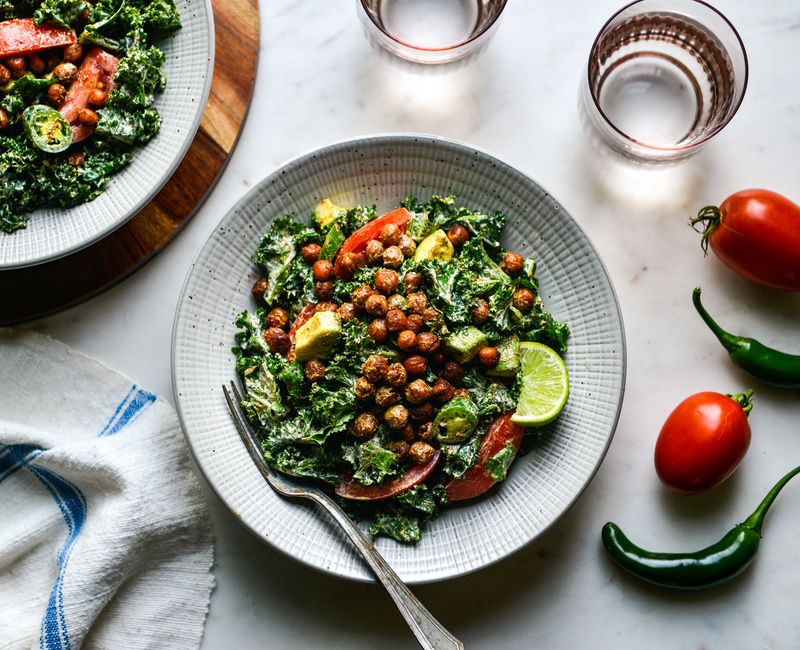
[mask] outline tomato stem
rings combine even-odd
[[[748,417],[753,407],[751,399],[754,391],[750,389],[743,393],[731,394],[727,394],[727,396],[739,404],[739,405]]]
[[[702,233],[701,246],[704,252],[704,256],[708,254],[708,239],[721,223],[723,216],[718,207],[714,206],[706,206],[699,211],[697,217],[690,219],[689,223],[695,231]],[[698,228],[697,224],[703,224],[702,229]]]

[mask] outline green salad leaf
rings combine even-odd
[[[495,481],[501,481],[505,480],[509,468],[516,457],[517,451],[513,444],[508,442],[502,450],[493,456],[486,459],[485,464],[487,472]]]
[[[388,479],[397,476],[399,468],[396,455],[384,447],[376,436],[363,443],[348,445],[343,445],[343,456],[354,468],[353,478],[366,486],[384,483]]]
[[[37,25],[46,22],[69,28],[78,21],[80,14],[91,6],[86,0],[44,0],[34,13],[33,18]]]
[[[369,529],[370,534],[374,537],[382,535],[387,536],[404,543],[417,543],[421,538],[421,528],[419,519],[415,517],[401,514],[378,513]]]

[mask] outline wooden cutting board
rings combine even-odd
[[[102,240],[69,256],[36,266],[0,272],[0,325],[9,325],[34,319],[75,305],[106,290],[132,273],[164,248],[180,231],[200,207],[220,176],[236,144],[249,107],[255,81],[259,47],[259,21],[258,0],[212,0],[215,28],[215,63],[209,100],[198,132],[184,159],[172,177],[156,197],[129,222]]]

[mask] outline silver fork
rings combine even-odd
[[[223,391],[236,428],[247,450],[261,474],[273,490],[287,498],[308,499],[314,501],[332,516],[352,542],[375,575],[386,589],[421,646],[427,650],[464,650],[464,645],[447,631],[444,627],[420,602],[389,565],[362,531],[328,495],[316,487],[298,485],[274,471],[267,463],[260,451],[260,447],[251,426],[240,410],[242,398],[235,384],[230,382],[230,391],[223,385]]]

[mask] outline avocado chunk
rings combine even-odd
[[[325,198],[315,207],[313,217],[320,227],[324,229],[329,227],[338,217],[346,212],[345,209],[335,204],[334,204],[329,198]]]
[[[439,229],[429,235],[418,244],[414,256],[414,260],[420,261],[425,260],[437,260],[447,262],[452,259],[454,252],[453,246],[446,234],[443,230]]]
[[[331,311],[316,312],[313,317],[297,330],[295,338],[295,344],[296,360],[301,361],[326,358],[333,350],[341,335],[341,327],[338,315]]]
[[[494,367],[487,370],[486,374],[490,376],[507,377],[515,377],[520,365],[520,343],[518,335],[513,335],[501,341],[496,346],[500,355],[498,362]]]
[[[487,336],[480,330],[472,326],[466,326],[455,331],[446,338],[444,342],[447,349],[459,363],[467,363],[473,359],[477,354],[479,350],[487,344],[488,340]]]
[[[478,408],[471,400],[460,397],[451,399],[444,405],[435,419],[432,430],[440,442],[450,444],[463,443],[474,431],[478,422]]]

